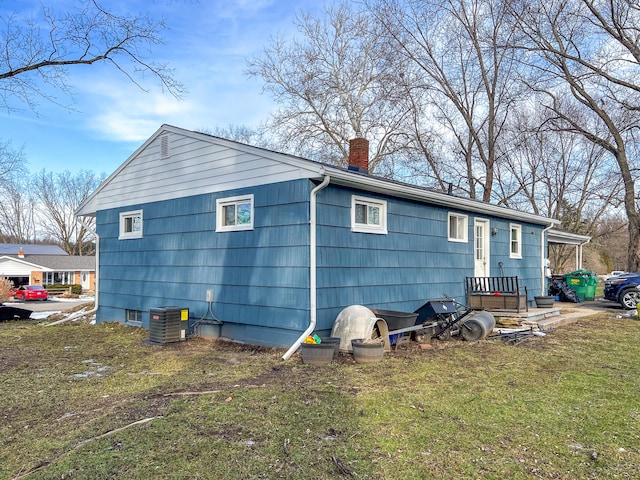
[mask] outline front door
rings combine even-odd
[[[82,290],[85,291],[90,289],[90,273],[84,270],[81,274],[81,282]]]
[[[474,219],[474,276],[479,277],[486,277],[490,276],[490,266],[489,257],[490,253],[489,242],[489,220]]]

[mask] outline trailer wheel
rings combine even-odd
[[[448,328],[445,330],[436,337],[440,340],[446,341],[451,340],[452,336],[452,333],[450,328]]]

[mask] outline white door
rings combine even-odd
[[[486,277],[490,276],[490,266],[489,257],[490,253],[489,248],[489,222],[486,220],[474,219],[474,276],[479,277]]]
[[[85,271],[81,272],[81,285],[83,290],[89,290],[90,288],[90,276],[89,272]]]

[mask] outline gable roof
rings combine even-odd
[[[56,245],[34,244],[0,244],[0,255],[13,255],[17,256],[20,249],[22,249],[25,255],[69,255],[62,248]]]
[[[56,271],[78,271],[87,270],[91,271],[96,269],[96,256],[90,256],[53,255],[25,255],[25,258],[20,258],[16,255],[2,255],[0,258],[0,263],[5,261],[14,262],[31,267],[35,270]]]
[[[545,217],[515,210],[414,185],[390,180],[337,167],[290,155],[243,144],[202,133],[191,131],[168,125],[163,125],[116,170],[99,187],[76,211],[77,216],[93,216],[97,211],[112,208],[128,207],[145,203],[305,178],[319,181],[329,175],[331,183],[460,210],[548,226],[559,225],[559,221]]]

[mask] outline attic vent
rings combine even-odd
[[[161,138],[161,158],[165,158],[169,156],[169,139],[168,135],[163,135]]]

